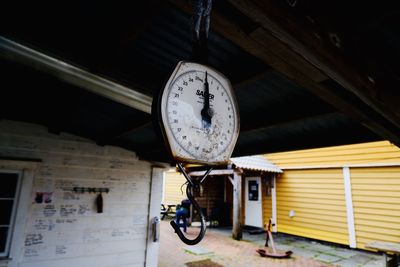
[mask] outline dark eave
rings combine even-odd
[[[297,0],[295,8],[287,4],[292,1],[220,0],[214,2],[209,39],[209,65],[224,73],[232,82],[238,100],[242,127],[234,155],[238,156],[372,141],[386,139],[400,145],[400,100],[398,91],[400,74],[396,64],[400,58],[399,46],[400,34],[394,25],[400,16],[398,7],[379,4],[377,8],[366,3],[366,10],[360,11],[353,4],[342,1],[328,1],[325,6],[314,0]],[[55,4],[9,2],[6,8],[8,12],[3,16],[0,44],[1,53],[2,87],[0,102],[0,118],[43,124],[53,133],[68,132],[94,140],[100,145],[115,145],[136,151],[141,158],[166,162],[167,156],[162,141],[155,129],[150,112],[152,99],[164,85],[178,61],[191,59],[190,19],[192,10],[189,1],[179,0],[164,1],[154,0],[125,4],[91,1],[73,3],[62,1]],[[335,16],[345,9],[344,16]]]

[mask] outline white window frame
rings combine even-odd
[[[15,191],[15,194],[13,198],[13,205],[11,214],[10,218],[9,227],[7,234],[5,247],[4,251],[0,251],[0,258],[5,258],[9,257],[10,253],[11,243],[13,236],[14,229],[17,210],[20,194],[22,176],[22,172],[17,170],[0,169],[0,173],[8,173],[17,174],[17,183]],[[1,181],[0,179],[0,183],[1,185]]]
[[[5,257],[0,257],[0,267],[6,260],[6,266],[11,267],[19,267],[19,260],[21,256],[21,248],[23,247],[25,234],[24,232],[26,219],[28,215],[29,206],[31,202],[31,193],[35,172],[42,162],[39,160],[32,160],[28,161],[18,160],[12,160],[0,159],[0,171],[9,171],[18,172],[21,174],[20,179],[19,198],[17,201],[17,205],[11,240],[9,246],[9,255]]]

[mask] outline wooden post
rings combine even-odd
[[[242,202],[242,178],[241,173],[240,173],[235,170],[233,174],[233,221],[232,238],[236,240],[241,240],[242,238],[242,218],[241,214]]]

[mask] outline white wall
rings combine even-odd
[[[36,266],[44,267],[73,266],[85,267],[126,266],[143,266],[145,261],[150,203],[150,187],[159,189],[154,192],[160,200],[162,191],[162,176],[152,181],[151,163],[139,161],[134,153],[119,148],[107,146],[101,147],[85,139],[65,134],[57,135],[49,134],[46,128],[34,125],[2,120],[0,124],[0,159],[9,158],[14,160],[1,160],[0,168],[24,170],[22,192],[17,217],[17,224],[13,238],[9,266],[31,267]],[[110,189],[109,194],[103,194],[104,205],[102,213],[97,213],[95,203],[96,193],[74,193],[71,188],[76,187],[105,187]],[[47,204],[34,203],[35,192],[53,192],[52,202]],[[17,160],[13,158],[35,159],[42,161],[34,164]],[[0,265],[5,265],[5,260]]]

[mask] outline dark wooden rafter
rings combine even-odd
[[[320,102],[305,100],[307,99],[299,97],[295,99],[289,99],[285,102],[279,101],[271,101],[274,103],[266,103],[266,106],[262,107],[257,107],[257,109],[251,113],[244,113],[241,117],[241,133],[249,130],[272,126],[273,125],[287,123],[293,121],[303,120],[314,117],[328,115],[337,111],[329,105],[321,105]],[[270,116],[272,111],[275,116]]]
[[[326,113],[316,114],[312,116],[310,115],[306,115],[295,118],[294,117],[289,120],[284,121],[280,121],[273,124],[269,124],[263,123],[251,125],[243,129],[242,127],[241,132],[243,134],[254,132],[265,131],[269,129],[273,129],[279,127],[284,128],[285,126],[289,126],[289,127],[294,124],[299,124],[316,121],[320,121],[326,119],[330,119],[335,117],[338,116],[338,112],[329,112],[331,113]]]
[[[133,127],[132,126],[128,126],[123,130],[116,131],[115,135],[109,137],[113,139],[121,137],[128,134],[133,133],[141,129],[151,126],[153,122],[151,121],[146,120],[137,125]]]
[[[266,47],[261,45],[257,42],[247,33],[242,30],[241,26],[232,21],[228,20],[218,13],[213,10],[211,27],[220,34],[229,40],[233,41],[237,45],[247,52],[261,59],[274,69],[278,68],[283,60],[289,61],[287,57],[291,56],[290,61],[294,62],[299,66],[298,71],[306,73],[313,78],[313,80],[320,82],[326,79],[326,77],[323,73],[303,59],[298,55],[276,40],[269,40],[272,42],[270,47]],[[181,0],[171,0],[170,2],[180,9],[190,15],[192,11],[189,1]],[[262,33],[260,28],[253,32],[253,36],[259,36],[259,38],[269,38]],[[277,55],[276,51],[280,51]]]
[[[127,124],[119,126],[121,127],[114,128],[106,133],[106,134],[99,135],[100,137],[98,141],[96,142],[100,145],[104,145],[113,144],[114,141],[121,137],[125,135],[129,135],[129,134],[151,125],[152,124],[151,120],[149,123],[149,117],[146,116],[139,121],[135,121],[135,123]]]
[[[242,87],[246,85],[251,84],[257,81],[266,77],[270,74],[271,70],[272,69],[269,69],[261,73],[259,73],[247,79],[239,81],[232,85],[235,90],[239,90]]]
[[[115,5],[111,2],[106,2],[99,4],[109,12],[116,14],[118,13],[118,16],[112,19],[114,21],[100,20],[101,24],[91,29],[97,34],[92,33],[91,36],[99,36],[98,45],[90,48],[87,52],[91,57],[91,62],[93,62],[90,67],[92,72],[107,73],[110,65],[117,66],[119,61],[123,61],[127,51],[129,50],[131,46],[148,28],[154,18],[159,15],[162,10],[163,9],[159,7],[165,3],[161,0],[149,0],[147,1],[143,1],[138,4],[134,3],[135,9],[131,11],[131,3],[120,3],[119,5]],[[90,19],[106,15],[96,10],[91,13]],[[113,51],[113,53],[103,52],[105,49]],[[97,56],[101,53],[101,57]],[[103,37],[108,35],[108,38]]]
[[[276,26],[252,1],[245,1],[227,0],[234,6],[245,15],[258,22],[261,26],[251,32],[246,32],[234,21],[226,19],[222,14],[213,9],[211,28],[237,45],[250,54],[260,59],[276,70],[319,97],[345,114],[358,121],[371,130],[386,139],[400,145],[400,126],[390,110],[382,109],[377,101],[372,102],[367,99],[359,90],[353,92],[354,86],[345,79],[341,80],[348,88],[356,96],[366,103],[364,108],[354,107],[352,100],[347,99],[340,95],[330,88],[324,85],[324,82],[330,79],[329,74],[335,79],[340,78],[339,73],[334,69],[330,70],[320,62],[314,62],[312,53],[299,48],[301,44],[281,29]],[[190,3],[183,0],[169,1],[180,9],[189,14],[191,13]],[[373,113],[379,113],[380,121],[372,120],[370,114]],[[342,68],[352,74],[352,70],[347,67]],[[369,107],[369,112],[365,112],[365,108]],[[292,41],[292,43],[288,42],[288,39]],[[280,35],[276,33],[282,32]]]
[[[369,128],[379,134],[399,144],[400,118],[395,114],[394,110],[384,103],[382,101],[385,90],[378,88],[371,77],[362,73],[353,67],[352,64],[332,49],[322,46],[318,37],[318,33],[312,32],[314,38],[310,38],[305,25],[289,19],[286,11],[275,1],[243,0],[226,0],[228,1],[247,16],[260,24],[263,32],[263,36],[269,36],[263,40],[258,37],[258,41],[263,44],[271,44],[271,40],[277,41],[307,61],[309,65],[312,65],[320,70],[327,76],[335,81],[356,96],[368,106],[374,113],[378,113],[381,117],[381,121],[372,121],[365,116],[365,112],[356,108],[346,108],[339,102],[331,102],[334,106],[358,119]],[[329,97],[325,98],[311,87],[311,91],[330,102]],[[387,127],[388,122],[396,127]],[[292,66],[297,64],[291,60]],[[276,46],[272,46],[275,52]],[[324,81],[318,81],[319,85]],[[400,103],[398,94],[396,97]],[[319,89],[325,90],[324,86]],[[313,18],[308,18],[311,22]],[[250,33],[251,37],[255,33]],[[392,128],[396,128],[395,132]],[[307,72],[304,73],[309,76]],[[344,99],[345,102],[349,101]],[[377,96],[381,94],[379,98]]]

